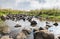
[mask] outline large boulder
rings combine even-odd
[[[10,31],[9,27],[3,27],[3,28],[2,32],[5,33],[10,33]]]
[[[14,38],[10,38],[9,35],[4,35],[6,36],[2,36],[1,39],[12,39]]]
[[[50,33],[46,30],[41,30],[34,33],[34,39],[54,39],[54,35],[51,33]]]
[[[4,35],[10,33],[10,29],[9,26],[8,26],[3,22],[1,23],[0,24],[0,34]]]
[[[54,23],[53,25],[58,26],[58,23]]]
[[[29,30],[22,30],[22,31],[18,33],[16,39],[27,39],[29,36],[31,31]]]
[[[3,16],[3,14],[0,18],[1,20],[5,21],[6,20],[6,16]]]
[[[36,21],[31,21],[31,26],[34,27],[38,24],[37,23]]]
[[[22,32],[21,32],[17,35],[16,39],[26,39],[26,35]]]

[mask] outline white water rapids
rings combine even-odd
[[[15,32],[19,32],[23,29],[26,28],[24,29],[28,29],[33,28],[31,29],[36,28],[45,27],[46,25],[46,21],[40,21],[39,19],[35,18],[31,19],[34,20],[37,22],[37,26],[34,27],[30,26],[30,22],[28,20],[22,21],[24,20],[20,20],[16,22],[17,21],[7,20],[4,22],[10,27],[11,31],[14,31],[15,29]],[[56,36],[60,35],[60,26],[60,22],[58,22],[59,25],[56,27],[55,28],[53,24],[54,22],[49,21],[49,22],[52,27],[48,29],[48,31],[52,31],[55,36]],[[22,27],[17,28],[13,27],[17,24],[18,24],[22,26]],[[33,32],[32,32],[29,38],[29,39],[33,39]]]

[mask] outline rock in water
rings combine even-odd
[[[12,39],[14,38],[9,38],[9,35],[4,35],[6,36],[2,36],[1,39]]]

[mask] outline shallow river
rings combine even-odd
[[[15,29],[15,32],[19,32],[23,29],[26,28],[24,29],[28,29],[33,28],[31,29],[35,28],[44,27],[46,26],[46,21],[41,21],[38,19],[34,18],[31,20],[35,20],[37,23],[36,27],[34,27],[30,26],[30,22],[28,20],[22,21],[24,20],[14,21],[10,20],[6,20],[5,23],[10,27],[11,31],[14,31]],[[60,35],[60,22],[58,22],[58,27],[52,27],[48,29],[48,31],[52,31],[56,37],[59,33]],[[17,24],[18,24],[22,26],[22,27],[17,28],[13,27]],[[51,21],[47,21],[49,22],[51,26],[55,26],[52,24],[55,23]],[[33,39],[33,32],[32,32],[29,38],[32,39]]]

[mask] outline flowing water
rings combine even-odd
[[[5,23],[10,27],[11,31],[15,31],[16,33],[21,31],[21,30],[25,28],[25,29],[29,29],[28,30],[32,28],[33,29],[34,28],[45,27],[46,25],[46,21],[40,21],[39,19],[35,18],[31,19],[37,22],[37,25],[34,27],[33,27],[29,24],[31,24],[28,20],[22,21],[24,20],[14,21],[10,20],[6,20]],[[50,24],[49,25],[53,26],[47,30],[50,31],[52,31],[56,37],[57,36],[60,34],[60,22],[58,22],[58,26],[56,27],[55,28],[53,24],[56,22],[48,21]],[[17,28],[13,27],[17,24],[21,25],[21,27]],[[29,39],[33,39],[33,32],[32,32],[29,38]]]

